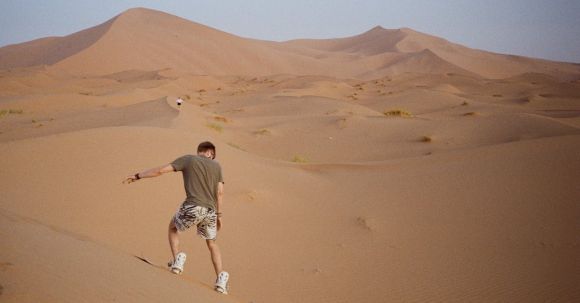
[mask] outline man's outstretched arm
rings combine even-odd
[[[166,164],[168,165],[164,165],[146,170],[147,171],[140,172],[130,176],[127,176],[123,183],[129,184],[143,178],[150,178],[157,177],[165,173],[173,172],[175,171],[172,165],[170,164]]]

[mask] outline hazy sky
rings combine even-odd
[[[469,47],[504,53],[580,63],[580,0],[406,0],[388,1],[370,0],[366,1],[330,0],[309,1],[303,0],[265,1],[251,0],[166,0],[162,1],[104,0],[0,0],[0,46],[23,42],[46,36],[63,36],[104,22],[130,7],[146,7],[163,11],[240,36],[268,40],[281,41],[298,38],[335,38],[359,34],[377,25],[387,28],[407,27],[443,38]]]

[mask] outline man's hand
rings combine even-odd
[[[121,182],[124,184],[129,184],[134,182],[138,180],[136,176],[137,175],[130,175],[132,176],[127,176],[125,180]]]

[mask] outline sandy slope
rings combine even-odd
[[[2,209],[78,235],[116,251],[115,255],[92,246],[87,249],[100,262],[120,262],[132,264],[124,273],[112,274],[119,279],[145,271],[130,255],[143,255],[160,264],[168,258],[164,229],[169,217],[182,198],[180,177],[172,175],[127,186],[119,185],[120,177],[139,168],[161,164],[193,149],[196,142],[209,138],[218,144],[220,161],[226,170],[228,201],[226,223],[221,239],[227,266],[233,274],[232,292],[244,300],[273,302],[400,301],[438,300],[463,302],[488,300],[538,302],[550,299],[565,302],[579,295],[574,285],[577,274],[571,265],[579,249],[574,234],[578,210],[575,200],[580,194],[574,185],[579,176],[578,135],[530,140],[481,148],[452,151],[430,156],[359,164],[295,164],[258,157],[226,144],[222,135],[205,126],[204,120],[213,117],[188,103],[169,128],[133,127],[112,127],[84,130],[1,144]],[[196,295],[210,296],[210,290],[196,290],[194,285],[211,283],[212,273],[203,244],[190,233],[183,246],[193,257],[184,278],[186,285],[175,286],[152,278],[152,283],[170,288],[185,287]],[[107,284],[107,290],[98,293],[109,298],[126,294],[123,281]],[[74,295],[57,288],[50,291],[52,297],[74,300]],[[8,299],[19,283],[11,278],[4,291]],[[7,269],[17,272],[19,261],[8,255],[3,262],[14,264]],[[45,262],[54,268],[59,268],[58,258],[48,256]],[[146,293],[141,300],[155,301],[155,296]],[[100,276],[96,273],[86,278],[97,283]],[[48,276],[58,273],[48,269]]]
[[[0,278],[2,282],[1,290],[2,302],[158,302],[162,301],[179,302],[240,302],[233,296],[226,298],[213,292],[206,283],[177,278],[168,272],[148,265],[130,255],[122,254],[89,241],[82,236],[66,232],[54,227],[43,225],[35,221],[3,211],[0,215],[0,223],[2,234],[0,257]]]
[[[244,39],[159,12],[135,8],[98,27],[74,35],[0,49],[0,66],[13,68],[0,70],[0,302],[160,302],[574,302],[580,300],[577,260],[580,248],[578,237],[580,158],[580,84],[576,65],[497,55],[473,50],[407,29],[389,30],[378,28],[354,37],[326,40],[302,40],[277,43]],[[219,237],[226,268],[232,273],[231,296],[217,296],[211,289],[214,275],[205,246],[191,231],[184,236],[182,245],[189,257],[184,276],[177,277],[134,258],[135,254],[162,265],[170,258],[166,238],[167,221],[184,197],[181,178],[178,173],[122,186],[122,178],[139,170],[167,163],[181,155],[194,152],[196,145],[205,139],[216,143],[226,182],[224,227]],[[38,45],[47,42],[54,50],[71,43],[75,47],[64,57],[37,58]],[[178,95],[186,100],[180,110],[173,104]],[[6,53],[16,65],[5,65]],[[384,115],[399,110],[409,115]],[[29,49],[28,55],[14,55]],[[39,63],[53,65],[25,67]]]
[[[579,295],[574,289],[575,271],[570,267],[578,248],[574,238],[577,189],[573,186],[578,177],[578,136],[513,144],[472,152],[453,153],[431,159],[425,158],[365,166],[310,165],[300,169],[244,156],[224,145],[221,155],[223,165],[228,168],[228,228],[223,231],[223,245],[228,266],[237,278],[232,281],[234,291],[247,300],[290,302],[300,300],[309,302],[334,301],[345,298],[349,301],[419,301],[439,298],[446,301],[479,301],[483,298],[506,301],[542,301],[548,299],[564,302]],[[147,256],[160,263],[166,259],[164,228],[167,218],[181,197],[178,176],[137,184],[130,188],[119,185],[116,176],[124,171],[151,163],[163,163],[163,156],[152,150],[165,150],[166,158],[174,157],[165,145],[187,150],[188,142],[179,143],[182,136],[152,129],[106,129],[4,145],[2,153],[5,185],[3,207],[59,228],[71,231],[125,252],[125,259],[134,254]],[[184,277],[205,284],[212,276],[201,242],[185,239],[185,247],[191,255],[203,258],[189,263],[190,272]],[[27,150],[38,150],[43,147],[52,152],[35,156],[34,161],[21,161]],[[123,282],[107,284],[109,290],[98,293],[107,296],[125,289]],[[134,264],[129,270],[111,276],[122,278],[143,270]],[[114,261],[93,250],[100,263]],[[44,262],[58,268],[57,258],[48,256]],[[130,147],[122,149],[106,141],[127,143]],[[63,291],[53,290],[57,298],[69,298]],[[117,158],[132,159],[129,164],[114,163]],[[560,156],[548,162],[544,155],[555,153]],[[6,257],[5,262],[19,265],[18,259]],[[54,170],[60,170],[58,179],[52,178]],[[152,282],[173,289],[175,285]],[[151,137],[164,138],[151,144]],[[12,170],[7,163],[20,163]],[[25,178],[28,186],[17,185]],[[10,283],[4,292],[10,295]],[[190,292],[200,293],[188,285]],[[248,223],[247,216],[256,218]]]

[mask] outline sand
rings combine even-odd
[[[580,300],[579,241],[577,236],[580,192],[580,69],[578,65],[478,51],[406,28],[393,30],[377,27],[358,36],[334,39],[273,42],[242,38],[157,11],[134,8],[98,26],[66,37],[52,37],[0,49],[0,296],[2,302],[451,302],[572,302]],[[191,231],[182,236],[182,248],[189,254],[184,274],[180,277],[139,260],[138,256],[160,266],[171,258],[166,238],[167,222],[184,197],[180,174],[171,174],[126,185],[120,183],[127,174],[170,162],[183,154],[194,153],[199,141],[213,141],[226,178],[224,226],[219,235],[225,266],[231,275],[230,296],[219,295],[212,290],[214,275],[205,244]],[[179,96],[186,100],[179,110],[174,103]]]

